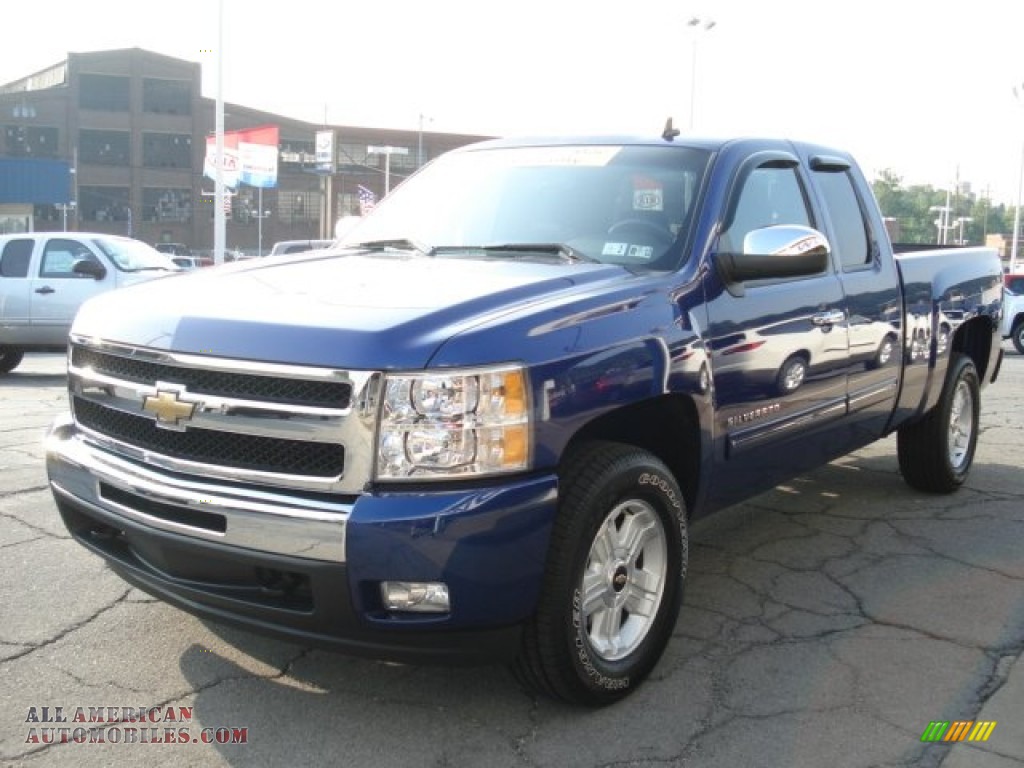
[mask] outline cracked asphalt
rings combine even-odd
[[[130,588],[67,536],[47,489],[41,437],[55,414],[66,407],[62,355],[32,355],[0,384],[0,764],[6,766],[275,766],[280,765],[537,767],[541,766],[876,767],[1009,768],[1024,763],[1024,358],[1008,347],[999,381],[983,393],[982,432],[974,468],[967,485],[954,496],[924,496],[905,487],[898,470],[893,437],[694,525],[687,598],[673,640],[650,680],[628,700],[597,712],[571,708],[524,694],[504,668],[450,669],[383,665],[269,640],[201,621]],[[46,707],[69,718],[76,707],[191,708],[187,743],[47,744],[30,740],[61,724],[27,722]],[[997,721],[987,743],[921,743],[929,721]],[[218,745],[192,741],[203,728],[246,728],[247,743]]]

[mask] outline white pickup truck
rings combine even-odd
[[[1000,326],[1001,338],[1010,338],[1018,353],[1024,354],[1024,292],[1015,291],[1008,287],[1004,291],[1004,299],[1003,314]]]
[[[8,373],[20,363],[26,350],[66,349],[69,329],[78,309],[85,300],[101,293],[158,276],[164,276],[181,271],[169,258],[141,241],[115,235],[75,232],[53,232],[49,233],[25,233],[0,236],[0,374]]]

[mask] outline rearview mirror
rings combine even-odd
[[[106,276],[106,268],[98,262],[91,259],[80,259],[75,261],[72,267],[72,271],[74,274],[92,278],[98,280]]]
[[[810,227],[797,225],[776,225],[753,230],[747,233],[740,253],[718,253],[718,260],[729,282],[740,282],[763,279],[777,279],[812,275],[824,272],[828,267],[831,249],[827,239],[822,233]]]

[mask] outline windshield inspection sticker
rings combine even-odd
[[[627,254],[629,246],[627,243],[610,242],[606,242],[602,250],[602,255],[615,257],[624,256]]]
[[[630,245],[627,256],[638,260],[652,260],[654,255],[654,250],[653,246]]]
[[[633,179],[633,211],[664,211],[664,203],[663,186],[658,180],[637,174]]]

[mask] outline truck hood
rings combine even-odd
[[[601,281],[614,280],[618,285],[631,274],[620,267],[585,263],[561,263],[410,257],[389,255],[320,255],[256,261],[210,268],[168,279],[155,280],[99,296],[85,303],[76,317],[71,333],[148,348],[260,361],[357,369],[424,368],[440,345],[459,332],[541,302],[576,291],[592,293]]]

